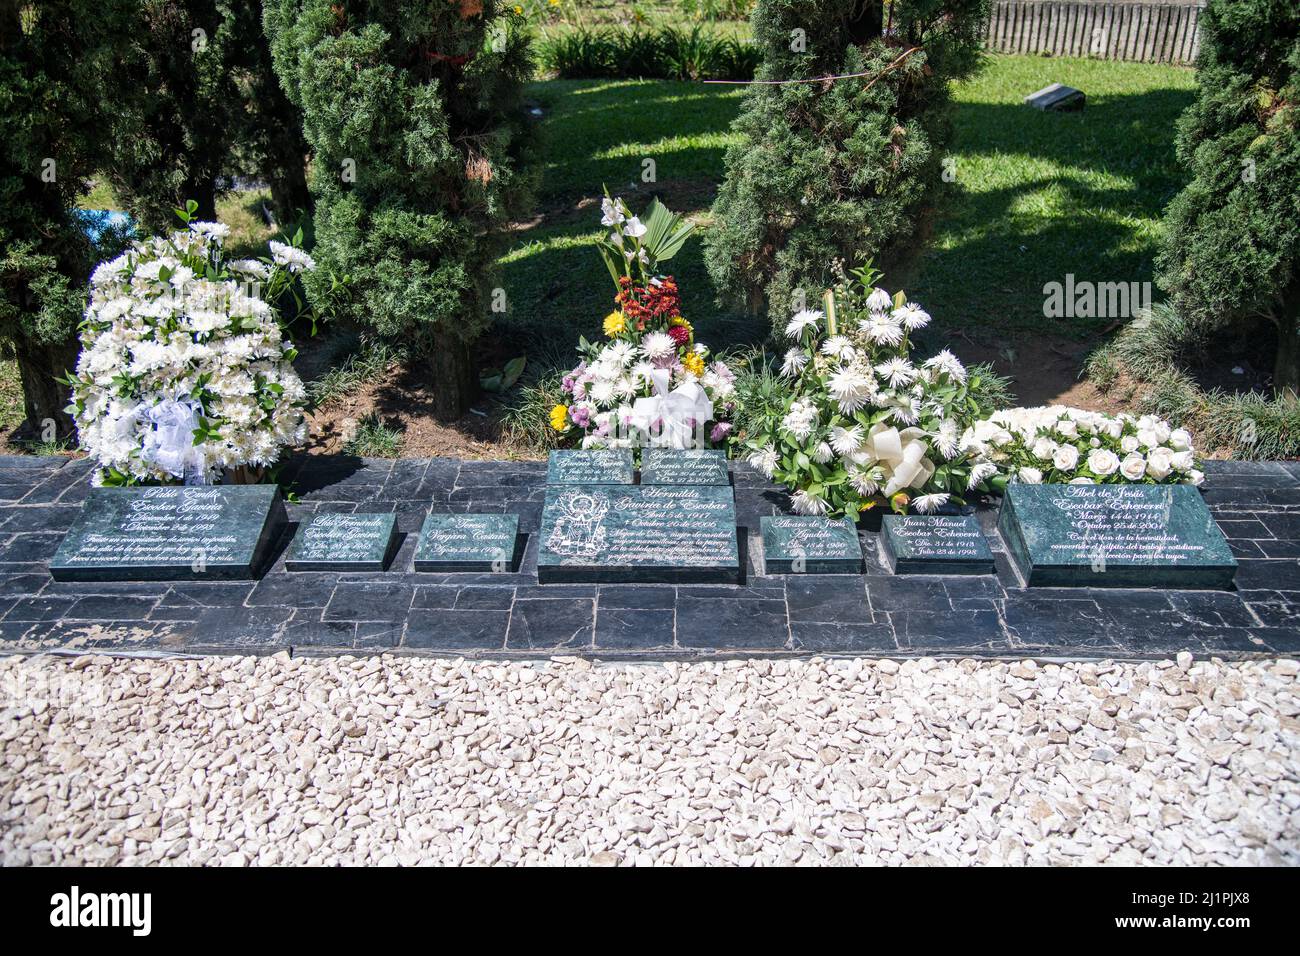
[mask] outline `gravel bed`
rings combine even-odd
[[[1300,698],[1295,660],[1053,663],[983,661],[800,660],[613,666],[566,658],[535,664],[388,657],[307,659],[271,658],[144,659],[0,657],[0,863],[17,864],[553,863],[632,864],[1021,863],[1300,864]]]

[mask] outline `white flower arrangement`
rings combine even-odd
[[[990,465],[971,461],[959,446],[960,424],[984,413],[972,395],[970,376],[960,361],[946,350],[919,364],[911,360],[909,334],[925,326],[931,317],[901,293],[893,296],[873,285],[877,274],[867,267],[846,276],[826,295],[823,310],[802,309],[790,319],[785,333],[794,343],[784,357],[780,373],[791,382],[783,404],[757,425],[747,443],[751,465],[792,490],[792,508],[799,514],[858,517],[859,513],[884,501],[897,511],[932,512],[948,504],[963,504],[966,494],[989,489],[987,482],[997,471]]]
[[[732,427],[729,417],[734,408],[735,374],[724,362],[711,359],[708,347],[696,341],[692,324],[681,315],[680,298],[673,277],[659,274],[656,269],[679,249],[694,229],[655,200],[642,221],[619,199],[607,197],[602,202],[602,225],[611,231],[596,244],[616,285],[615,308],[603,321],[604,343],[580,342],[581,363],[563,378],[564,401],[550,410],[551,427],[566,438],[577,438],[581,448],[669,447],[682,449],[724,443]]]
[[[309,256],[294,247],[273,242],[273,259],[226,261],[221,247],[229,228],[218,223],[190,222],[182,231],[136,243],[118,258],[98,265],[91,278],[91,297],[81,329],[82,350],[68,383],[81,447],[98,463],[94,483],[114,485],[154,482],[208,483],[218,479],[223,471],[259,469],[275,464],[285,447],[304,440],[306,391],[291,363],[297,352],[285,337],[271,304],[292,282],[292,274],[314,266]]]
[[[1114,415],[1057,405],[1040,407],[1006,409],[972,425],[961,435],[961,451],[998,469],[1007,480],[1028,483],[1185,483],[1199,486],[1203,482],[1189,433],[1153,416],[1136,417],[1126,413]]]

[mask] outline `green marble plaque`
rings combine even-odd
[[[994,558],[978,522],[974,517],[964,515],[885,515],[882,520],[881,545],[886,564],[897,574],[994,574]]]
[[[50,563],[50,573],[56,580],[79,581],[246,579],[255,577],[286,521],[283,502],[276,485],[232,485],[226,486],[92,487],[80,513]]]
[[[429,514],[423,524],[415,553],[414,568],[420,572],[480,572],[489,571],[508,572],[517,569],[520,556],[520,539],[518,531],[518,516],[513,514]]]
[[[1010,484],[1001,506],[998,528],[1027,586],[1151,587],[1156,588],[1230,588],[1238,566],[1227,543],[1196,488],[1186,485],[1042,485]]]
[[[620,583],[736,583],[741,579],[733,491],[729,486],[555,486],[548,487],[542,515],[538,561],[538,578],[541,583],[575,582]]]
[[[863,557],[855,525],[848,519],[834,520],[822,517],[784,515],[762,517],[760,523],[764,557],[764,569],[767,574],[811,573],[816,574],[860,574],[863,569]]]
[[[655,448],[643,450],[640,484],[645,485],[729,485],[729,476],[725,453],[719,450],[697,449],[676,450]]]
[[[568,450],[552,451],[549,456],[547,478],[548,485],[563,484],[610,484],[629,485],[633,483],[634,468],[633,455],[631,449],[604,449],[600,450]]]
[[[312,516],[299,528],[286,556],[285,569],[290,572],[317,571],[384,571],[393,553],[397,542],[394,513],[357,514],[351,513],[321,513]]]

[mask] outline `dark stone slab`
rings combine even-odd
[[[555,598],[516,600],[512,608],[506,643],[506,649],[531,649],[588,648],[592,644],[595,613],[593,599]]]
[[[384,578],[361,582],[339,583],[321,615],[323,620],[344,620],[400,623],[406,619],[413,602],[413,589],[396,578]]]
[[[741,577],[732,488],[717,486],[553,486],[548,488],[541,524],[537,570],[540,583],[737,583]]]
[[[323,571],[384,571],[394,552],[399,539],[396,534],[395,517],[392,513],[323,513],[314,515],[299,528],[285,560],[285,570],[292,572]]]
[[[1224,589],[1231,587],[1238,565],[1196,488],[1184,485],[1032,485],[1010,484],[1002,503],[998,528],[1028,586],[1153,587]]]
[[[863,583],[859,580],[849,581],[837,577],[803,576],[791,578],[787,583],[785,594],[791,621],[842,624],[848,623],[859,624],[872,623],[874,618]]]
[[[761,517],[760,521],[765,574],[860,574],[863,569],[862,552],[855,525],[848,518],[837,521],[823,517],[781,515]]]
[[[518,517],[513,514],[430,514],[424,520],[415,554],[414,567],[418,572],[509,572],[518,567],[521,554]]]
[[[645,485],[726,485],[730,483],[725,453],[719,450],[695,449],[682,450],[656,448],[643,450],[640,484]]]
[[[710,589],[690,590],[684,589],[679,592],[676,614],[676,639],[679,647],[713,650],[750,650],[784,648],[790,640],[790,627],[786,604],[781,600]]]
[[[881,542],[885,561],[895,574],[994,574],[994,561],[992,552],[977,519],[967,515],[885,515],[882,520]]]
[[[467,650],[504,650],[506,632],[510,624],[511,612],[473,609],[413,609],[407,619],[404,647],[453,652]]]
[[[1059,83],[1053,83],[1023,98],[1025,103],[1038,109],[1048,111],[1074,111],[1083,109],[1086,102],[1086,96],[1083,92]]]
[[[950,610],[911,609],[889,613],[898,645],[905,649],[923,649],[939,651],[958,651],[968,649],[980,649],[992,651],[1010,649],[1010,643],[998,614],[993,611],[958,611]]]
[[[230,486],[107,488],[93,488],[79,515],[49,563],[54,580],[162,580],[255,577],[285,520],[285,508],[276,485],[234,485]]]
[[[897,652],[899,648],[895,640],[893,627],[888,623],[844,623],[804,622],[791,620],[792,651],[807,653],[875,654]]]
[[[583,485],[600,484],[631,485],[633,481],[634,467],[632,451],[628,449],[606,449],[602,450],[568,450],[552,451],[549,457],[546,480],[548,485],[561,484],[579,484]]]
[[[625,650],[670,649],[674,645],[675,614],[671,607],[665,609],[605,607],[603,596],[597,612],[595,627],[595,644],[598,649]]]

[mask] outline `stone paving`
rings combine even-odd
[[[763,575],[754,565],[760,516],[785,512],[786,495],[743,464],[732,464],[746,580],[740,586],[538,585],[536,575],[537,532],[545,487],[545,463],[432,460],[295,459],[285,473],[301,500],[288,508],[291,523],[318,511],[394,511],[405,538],[388,572],[288,573],[283,566],[286,534],[268,571],[252,582],[76,583],[52,581],[45,566],[86,496],[89,462],[59,458],[0,457],[0,652],[100,652],[146,654],[399,653],[513,658],[561,654],[624,659],[805,655],[1163,658],[1180,651],[1236,658],[1300,653],[1300,463],[1207,463],[1206,499],[1240,562],[1236,592],[1068,588],[1020,588],[995,530],[996,506],[981,507],[978,515],[996,555],[997,576],[894,576],[880,561],[877,531],[860,530],[868,565],[864,576]],[[428,511],[516,513],[529,544],[517,573],[416,573],[412,569],[416,532]]]

